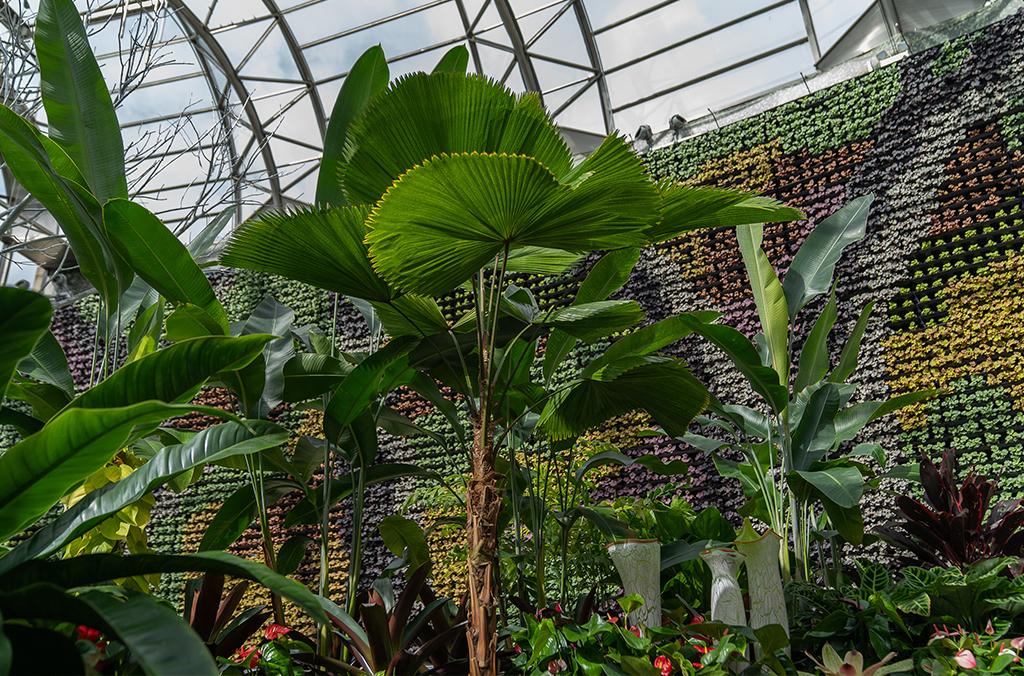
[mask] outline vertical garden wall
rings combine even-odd
[[[1024,172],[1024,17],[1017,16],[976,33],[720,130],[649,152],[645,159],[653,175],[679,181],[744,189],[772,196],[804,210],[809,221],[766,227],[764,248],[782,270],[814,223],[856,195],[875,194],[866,239],[852,248],[837,270],[841,336],[847,335],[855,319],[853,309],[876,301],[857,375],[872,399],[934,386],[945,391],[938,399],[868,429],[865,434],[906,458],[920,452],[936,455],[948,446],[960,450],[963,463],[1000,476],[1005,492],[1024,494],[1024,230],[1021,184]],[[685,309],[723,310],[726,321],[751,334],[757,321],[732,230],[686,236],[646,253],[620,296],[638,299],[652,321]],[[232,319],[241,320],[268,294],[295,311],[295,325],[314,324],[334,335],[343,350],[366,349],[367,333],[362,316],[344,300],[291,282],[235,271],[215,272],[215,286]],[[167,552],[192,551],[223,502],[244,483],[240,473],[214,468],[186,494],[161,491],[148,523],[150,547]],[[700,451],[671,440],[640,435],[648,421],[640,414],[624,417],[592,436],[616,444],[626,451],[687,459],[692,465],[686,495],[696,506],[737,504],[739,489],[719,477]],[[391,556],[374,537],[379,519],[403,508],[430,521],[451,513],[442,491],[419,491],[410,479],[369,488],[365,577],[370,579]],[[95,305],[82,301],[58,311],[54,326],[81,387],[89,381]],[[718,354],[695,340],[676,347],[721,400],[742,401],[749,388]],[[379,461],[416,462],[445,476],[462,472],[464,459],[446,456],[427,437],[385,440]],[[605,497],[645,494],[662,480],[638,466],[606,473],[596,492]],[[435,585],[452,592],[462,583],[460,529],[430,534],[440,559],[452,562],[451,570],[435,569]],[[585,260],[573,276],[534,290],[543,304],[568,303],[586,266]],[[317,411],[279,407],[271,416],[301,434],[316,431]],[[412,394],[401,394],[391,404],[427,428],[438,414]],[[344,500],[334,512],[336,570],[344,565],[343,543],[351,523]],[[281,541],[315,529],[274,518],[270,523]],[[255,528],[231,548],[237,553],[256,557],[260,544]],[[165,575],[161,590],[171,598],[181,598],[182,576]],[[212,388],[200,394],[204,404],[229,405],[227,393]],[[315,577],[313,555],[299,568],[299,576]],[[0,447],[14,440],[10,430],[0,433]],[[179,424],[200,427],[204,420],[187,419]],[[339,301],[337,325],[329,326]]]

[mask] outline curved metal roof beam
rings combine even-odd
[[[327,122],[324,106],[303,50],[296,37],[289,23],[284,16],[275,0],[263,0],[264,4],[276,22],[282,34],[294,62],[298,70],[300,77],[308,92],[320,133],[321,139],[325,138]]]
[[[470,52],[473,59],[475,73],[479,75],[484,75],[481,58],[480,59],[478,46],[475,39],[474,27],[471,23],[463,0],[454,0],[463,25]]]
[[[281,186],[276,162],[269,144],[269,138],[247,89],[226,53],[208,28],[182,0],[167,0],[173,14],[180,21],[182,28],[191,32],[196,42],[204,47],[226,79],[242,106],[267,171],[267,179],[270,185],[271,203],[279,209],[283,203]],[[208,79],[219,106],[226,111],[224,98],[216,88],[212,74],[208,73]]]
[[[509,37],[513,53],[521,74],[525,88],[529,91],[536,92],[538,96],[542,98],[540,84],[532,62],[528,54],[524,38],[514,12],[508,0],[492,0]]]
[[[611,134],[615,129],[613,108],[603,66],[599,47],[583,0],[572,0],[574,10],[591,66],[594,70],[602,111],[606,134]]]

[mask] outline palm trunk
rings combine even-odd
[[[497,675],[497,592],[496,587],[497,573],[498,523],[501,507],[501,500],[495,468],[495,455],[493,445],[493,429],[478,422],[474,434],[472,474],[468,489],[467,507],[469,624],[467,630],[470,652],[470,673],[474,676]]]

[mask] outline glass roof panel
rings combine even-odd
[[[311,200],[324,129],[339,88],[353,63],[366,48],[381,43],[389,59],[392,76],[432,68],[445,50],[458,43],[471,47],[470,69],[498,79],[516,91],[535,89],[582,154],[590,141],[617,129],[629,134],[644,124],[663,131],[673,113],[699,119],[816,73],[815,58],[827,52],[866,11],[876,18],[866,38],[829,56],[875,48],[885,19],[878,0],[417,0],[75,0],[85,18],[107,82],[115,90],[133,183],[131,187],[186,234],[229,204],[238,209],[237,223],[261,208]],[[0,0],[8,10],[0,24],[4,102],[27,110],[43,126],[30,31],[38,0]],[[957,15],[983,4],[983,0],[896,0],[898,11],[912,24]]]

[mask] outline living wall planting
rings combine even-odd
[[[1024,16],[1016,16],[982,31],[725,128],[647,154],[646,162],[656,177],[748,190],[777,198],[806,212],[809,221],[765,226],[764,249],[783,270],[815,222],[859,195],[874,194],[867,236],[843,258],[838,271],[839,337],[848,335],[861,306],[876,301],[856,377],[870,398],[940,387],[942,396],[871,427],[871,438],[907,459],[920,450],[935,456],[948,446],[962,451],[962,465],[1001,476],[1003,490],[1024,496],[1024,295],[1024,215],[1021,210],[1024,169]],[[724,310],[726,322],[753,334],[757,318],[732,229],[683,236],[646,253],[620,296],[639,300],[651,322],[681,310]],[[332,295],[298,284],[251,273],[226,270],[213,274],[216,289],[232,320],[242,320],[268,294],[295,312],[295,326],[317,325],[347,350],[367,347],[366,325],[356,308]],[[223,502],[245,481],[241,473],[212,467],[188,493],[161,492],[149,514],[148,545],[163,552],[193,552]],[[686,495],[696,507],[739,503],[740,489],[717,475],[704,453],[672,439],[640,435],[650,420],[639,414],[622,417],[591,437],[608,441],[633,454],[650,453],[691,463]],[[405,509],[433,521],[451,510],[443,491],[424,490],[411,479],[368,488],[364,580],[371,580],[391,556],[376,537],[376,525],[386,515]],[[95,304],[86,300],[58,311],[54,327],[80,387],[90,380]],[[695,339],[675,348],[721,400],[733,402],[747,398],[748,386],[716,350]],[[447,455],[427,437],[386,439],[379,462],[415,462],[444,476],[464,472],[463,458]],[[462,529],[440,527],[429,534],[435,553],[434,585],[452,593],[464,584]],[[601,498],[644,494],[665,480],[638,466],[605,472],[598,489]],[[588,266],[586,261],[557,284],[538,285],[523,277],[516,283],[532,287],[541,305],[568,304]],[[414,394],[397,394],[391,405],[422,426],[441,429],[439,413]],[[317,411],[280,406],[269,416],[301,434],[320,429]],[[335,572],[343,569],[351,520],[346,500],[333,510]],[[272,511],[271,527],[280,543],[301,534],[315,536],[315,526],[293,525],[283,518],[285,498]],[[257,558],[261,544],[255,527],[232,547],[234,553]],[[161,584],[168,599],[181,599],[183,575],[164,575]],[[228,405],[228,393],[210,388],[199,395],[204,405]],[[312,549],[297,573],[313,580],[317,566]],[[572,356],[583,363],[603,346],[580,346]],[[455,295],[444,310],[464,309],[464,299]],[[13,442],[13,432],[3,431],[0,448]],[[337,325],[330,326],[338,302]]]

